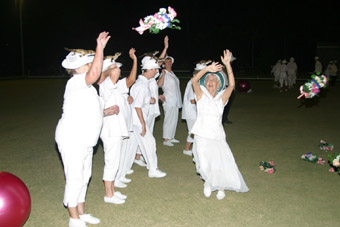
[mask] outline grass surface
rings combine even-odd
[[[135,172],[129,176],[132,180],[126,189],[119,190],[129,196],[124,206],[103,203],[104,189],[102,181],[103,165],[103,150],[101,144],[97,146],[93,160],[93,173],[87,196],[87,212],[102,219],[98,226],[275,226],[339,226],[336,216],[337,199],[340,183],[340,176],[335,173],[328,173],[329,165],[321,165],[305,162],[300,159],[301,155],[308,152],[316,153],[327,160],[327,153],[319,150],[319,140],[323,139],[335,145],[335,152],[340,152],[340,121],[339,85],[322,91],[322,97],[311,100],[297,100],[298,88],[282,93],[272,88],[270,81],[251,81],[253,92],[248,94],[236,92],[231,108],[229,118],[234,123],[225,127],[228,141],[240,170],[250,190],[248,193],[227,192],[224,201],[217,200],[214,192],[211,198],[205,198],[203,194],[203,183],[195,173],[195,168],[191,158],[182,154],[187,132],[185,122],[179,119],[176,137],[181,143],[172,147],[162,146],[162,117],[156,121],[155,130],[159,168],[169,175],[162,179],[149,179],[145,168],[133,165]],[[31,214],[24,227],[51,226],[67,226],[68,214],[62,203],[65,182],[61,163],[54,140],[54,130],[61,115],[63,94],[66,80],[59,79],[33,79],[31,80],[10,80],[0,81],[0,153],[0,170],[14,174],[23,180],[30,191],[32,202]],[[273,160],[277,167],[277,173],[267,174],[258,169],[259,162]],[[187,81],[181,81],[182,90],[185,86]]]

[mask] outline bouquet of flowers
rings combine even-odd
[[[178,26],[173,23],[179,23],[179,20],[174,18],[178,15],[177,14],[175,10],[169,6],[168,9],[168,13],[166,8],[160,8],[158,12],[153,15],[146,16],[143,21],[141,18],[139,22],[140,26],[136,28],[132,28],[132,29],[137,31],[138,33],[142,35],[144,31],[149,29],[150,34],[155,34],[159,33],[159,31],[164,29],[167,28],[176,29],[180,30],[182,28]]]
[[[325,143],[327,142],[323,140],[320,140],[320,150],[327,151],[332,151],[334,147],[334,145],[329,143]]]
[[[311,153],[307,153],[305,154],[304,154],[300,157],[304,160],[310,162],[321,164],[323,165],[325,162],[322,158],[317,156],[318,155],[314,155]]]
[[[321,74],[320,72],[316,72],[318,73],[314,74],[311,76],[312,80],[307,81],[304,85],[300,86],[300,91],[301,95],[297,98],[299,99],[304,96],[306,98],[312,98],[320,92],[320,89],[326,87],[328,80],[326,76]]]
[[[328,157],[329,161],[327,162],[330,164],[331,168],[330,167],[329,172],[337,172],[340,176],[340,154],[334,153],[333,154],[329,154]]]
[[[266,161],[261,161],[259,166],[260,170],[264,171],[270,174],[275,172],[276,170],[274,162],[272,161],[264,162]]]

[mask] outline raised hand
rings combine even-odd
[[[224,49],[223,56],[221,56],[221,61],[222,61],[224,65],[229,64],[232,56],[232,52],[230,52],[227,48],[225,51]]]
[[[169,46],[169,40],[168,36],[165,36],[164,41],[164,48],[168,48]]]
[[[213,62],[212,64],[206,67],[207,71],[210,72],[217,72],[222,70],[223,66],[217,62]]]
[[[132,60],[137,60],[137,58],[135,54],[136,50],[133,48],[132,47],[129,51],[129,55]]]
[[[105,32],[101,32],[98,37],[97,40],[97,47],[99,47],[103,49],[104,49],[107,43],[111,36],[107,35],[110,33],[103,31]]]

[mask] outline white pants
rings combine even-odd
[[[194,140],[192,150],[195,163],[196,171],[196,173],[200,173],[200,165],[199,158],[197,152],[197,146],[195,141]]]
[[[159,114],[149,114],[148,117],[147,122],[145,123],[147,123],[151,133],[152,135],[153,133],[155,120],[158,115]]]
[[[76,207],[80,203],[84,203],[86,195],[88,185],[92,170],[93,147],[84,147],[80,145],[58,144],[59,151],[61,155],[63,163],[66,182],[63,202],[65,206],[70,207]]]
[[[296,73],[294,72],[289,72],[288,70],[288,86],[291,87],[296,83]]]
[[[288,84],[287,76],[286,72],[281,72],[280,75],[279,80],[281,89],[283,86],[283,85],[287,86]]]
[[[163,138],[167,139],[171,139],[175,137],[176,129],[177,128],[178,116],[179,109],[178,107],[170,106],[163,106],[164,111],[164,115],[163,130]]]
[[[122,137],[110,137],[112,138],[107,138],[103,139],[104,151],[104,167],[103,180],[106,181],[115,181],[119,166],[121,149],[122,139]]]
[[[193,126],[196,121],[196,119],[186,119],[187,126],[188,130],[188,136],[186,141],[192,143],[194,142],[194,139],[192,133],[191,135],[191,130]]]
[[[147,169],[152,171],[157,169],[158,163],[156,152],[156,142],[154,137],[151,133],[147,125],[146,126],[146,134],[143,136],[139,135],[142,131],[142,126],[133,125],[134,129],[133,127],[134,134],[136,138],[138,145],[147,165]]]
[[[279,81],[280,73],[281,72],[275,71],[274,74],[274,82],[278,82]]]
[[[137,147],[138,145],[134,135],[133,132],[129,132],[129,138],[124,138],[122,142],[121,151],[121,156],[118,170],[117,177],[115,178],[119,179],[125,177],[127,171],[131,168],[136,155]]]

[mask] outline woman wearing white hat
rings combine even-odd
[[[232,190],[238,192],[246,192],[249,190],[244,181],[235,161],[232,153],[226,140],[226,136],[221,121],[224,107],[227,103],[232,92],[235,86],[235,81],[230,61],[232,55],[229,50],[225,50],[221,59],[227,69],[229,83],[228,87],[224,90],[224,80],[221,73],[222,65],[214,63],[204,68],[191,79],[196,96],[197,104],[197,119],[191,131],[195,136],[195,143],[197,147],[197,152],[200,164],[199,171],[202,178],[205,182],[203,192],[206,197],[210,197],[212,191],[218,190],[217,199],[223,199],[225,196],[224,190]]]
[[[134,100],[133,104],[134,108],[133,115],[133,127],[135,136],[142,154],[147,164],[148,174],[149,178],[161,178],[166,176],[166,174],[158,169],[158,163],[156,151],[156,143],[155,139],[148,126],[147,120],[149,114],[150,104],[155,103],[155,99],[151,97],[151,94],[149,88],[149,79],[153,77],[158,73],[159,67],[157,60],[149,56],[147,56],[142,59],[142,75],[139,76],[135,84],[131,88],[130,93]]]
[[[91,176],[92,166],[93,147],[97,144],[98,139],[102,125],[103,115],[103,110],[96,89],[91,85],[97,81],[100,76],[103,62],[103,51],[110,37],[107,32],[101,32],[97,39],[97,45],[95,55],[83,53],[79,50],[75,50],[69,53],[66,58],[62,63],[63,67],[71,71],[73,75],[68,81],[65,89],[62,116],[58,123],[56,130],[55,137],[63,162],[66,181],[64,199],[64,204],[68,209],[70,217],[69,222],[69,227],[81,227],[86,226],[85,222],[93,224],[97,224],[101,221],[89,214],[85,214],[85,200],[88,183]],[[104,114],[112,114],[113,109],[108,109]]]
[[[163,129],[163,145],[170,146],[174,146],[173,142],[174,143],[179,143],[180,141],[175,138],[176,131],[178,119],[179,108],[183,107],[182,106],[182,98],[180,88],[180,84],[179,80],[175,74],[172,70],[172,66],[174,62],[174,58],[170,56],[166,56],[164,63],[165,69],[162,70],[162,73],[158,82],[158,86],[161,87],[164,93],[160,98],[163,103],[164,114]]]
[[[124,162],[125,150],[122,152],[122,141],[129,136],[126,120],[126,115],[125,98],[121,93],[127,93],[129,88],[135,80],[137,71],[137,59],[134,53],[135,49],[130,49],[130,56],[135,62],[128,79],[118,80],[120,76],[121,72],[120,68],[122,64],[115,61],[118,57],[120,53],[110,57],[104,60],[103,72],[99,92],[104,101],[104,107],[115,106],[119,111],[117,114],[104,118],[102,131],[100,136],[103,142],[104,148],[104,159],[105,161],[103,178],[104,182],[105,190],[104,202],[108,203],[121,204],[125,203],[127,197],[114,189],[114,181],[122,177],[117,175],[120,163]],[[133,81],[128,83],[129,80]]]

